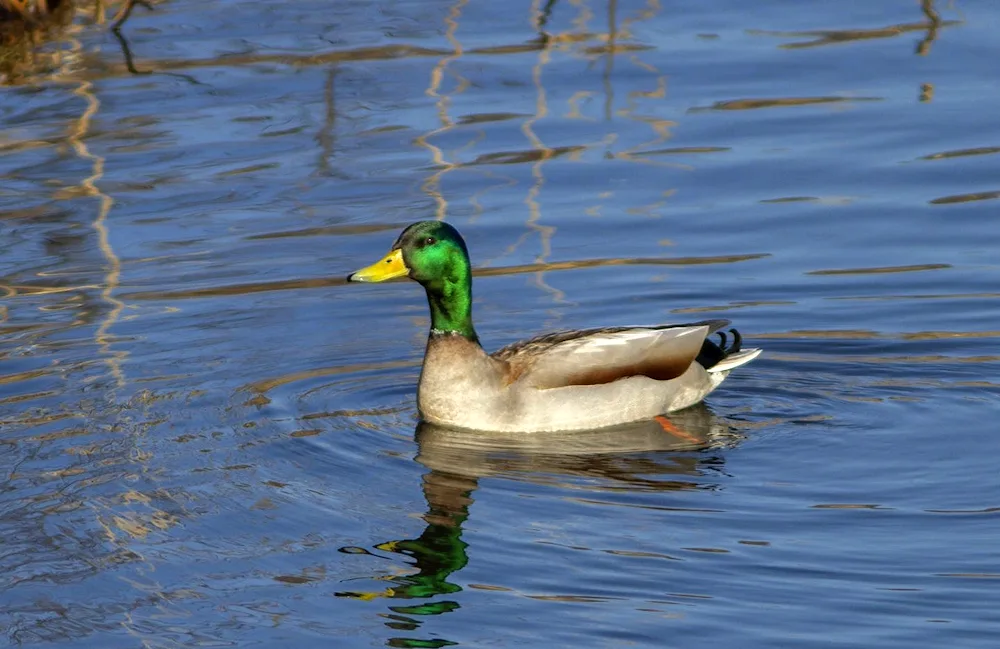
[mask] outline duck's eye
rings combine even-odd
[[[427,237],[424,242],[425,245],[432,245],[436,243],[436,239],[433,237]]]

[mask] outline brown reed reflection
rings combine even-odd
[[[918,160],[933,160],[946,159],[958,157],[985,155],[1000,153],[1000,147],[992,146],[994,147],[980,147],[968,149],[963,149],[953,150],[921,156]]]
[[[780,339],[797,339],[801,338],[866,340],[879,339],[887,339],[913,341],[918,340],[967,339],[989,338],[1000,337],[1000,330],[982,331],[933,331],[889,333],[870,330],[796,330],[783,332],[767,332],[755,333],[755,338]]]
[[[875,301],[916,300],[957,300],[980,299],[1000,299],[1000,293],[993,293],[983,292],[981,293],[960,293],[920,294],[908,294],[902,295],[896,294],[849,296],[826,297],[823,299],[832,300]]]
[[[929,102],[933,99],[934,93],[934,85],[930,83],[923,83],[920,87],[920,91],[918,99],[919,101],[924,103]]]
[[[338,71],[338,66],[332,66],[327,73],[324,89],[324,99],[325,109],[323,123],[317,134],[317,139],[320,149],[320,154],[318,160],[318,167],[319,173],[325,176],[333,176],[347,179],[344,175],[334,171],[330,163],[333,156],[336,142],[336,120],[337,116],[336,95],[336,79]]]
[[[992,355],[988,354],[971,356],[958,356],[938,354],[887,356],[859,355],[851,355],[843,354],[835,356],[819,354],[793,354],[777,352],[769,354],[769,358],[778,362],[818,363],[833,364],[909,365],[914,364],[946,365],[955,364],[990,364],[1000,362],[1000,355]],[[781,337],[794,338],[813,338],[817,332],[790,332],[787,336],[782,333]],[[755,338],[768,338],[768,335],[755,335]],[[832,338],[849,336],[827,336]]]
[[[45,41],[61,39],[67,32],[73,31],[73,4],[72,0],[35,2],[31,0],[0,0],[0,85],[17,85],[34,73],[57,66],[63,54],[44,50],[38,46]]]
[[[916,54],[921,55],[929,54],[931,43],[936,39],[940,29],[960,25],[964,22],[957,20],[942,20],[934,7],[934,0],[921,0],[920,9],[926,20],[919,22],[894,24],[884,27],[873,28],[830,30],[784,31],[750,30],[750,34],[788,38],[810,38],[810,40],[778,45],[784,49],[799,49],[841,44],[847,42],[896,37],[908,33],[923,31],[927,33],[916,47]]]
[[[118,6],[110,28],[122,47],[126,63],[126,69],[137,75],[127,42],[121,37],[120,29],[138,4],[152,10],[153,5],[145,0],[124,0],[108,2],[104,0],[0,0],[0,83],[15,84],[34,74],[49,75],[51,70],[60,70],[67,59],[79,59],[80,47],[66,52],[60,48],[40,48],[41,43],[74,37],[89,26],[74,19],[86,17],[91,24],[104,25],[107,19],[105,13],[109,5]]]
[[[696,107],[689,109],[689,112],[699,112],[709,110],[752,110],[766,108],[813,105],[834,103],[883,101],[881,97],[824,96],[825,97],[797,97],[766,99],[758,99],[754,98],[731,100],[717,102],[707,107]]]
[[[1000,190],[995,191],[979,192],[955,195],[951,195],[937,198],[930,200],[929,203],[933,205],[938,205],[962,203],[987,200],[1000,199]]]
[[[942,21],[938,13],[934,7],[935,0],[921,0],[921,10],[927,19],[927,32],[924,38],[916,45],[916,54],[923,56],[927,55],[930,51],[930,47],[934,40],[936,40],[938,31],[942,25]]]
[[[633,265],[682,266],[742,262],[770,257],[769,253],[752,254],[699,257],[653,258],[611,258],[553,262],[542,262],[502,267],[477,268],[473,270],[473,275],[477,277],[542,272],[611,266]],[[314,278],[302,280],[285,280],[270,282],[256,282],[178,291],[144,291],[121,294],[119,298],[135,301],[185,299],[249,294],[269,291],[296,290],[344,285],[348,282],[342,277],[330,278]],[[15,290],[31,290],[31,286],[10,287]],[[390,280],[402,283],[406,279]]]
[[[409,223],[351,223],[290,230],[280,230],[247,236],[245,240],[262,240],[320,236],[348,236],[360,234],[368,234],[389,231],[396,231],[405,227]]]
[[[808,271],[805,275],[863,275],[914,272],[932,270],[939,270],[950,269],[954,266],[950,264],[918,264],[916,265],[911,265],[846,269],[832,269]]]

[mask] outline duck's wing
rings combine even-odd
[[[703,346],[710,343],[705,340],[709,334],[728,325],[727,321],[717,320],[689,324],[648,327],[620,327],[555,333],[514,344],[497,351],[493,357],[508,364],[508,380],[543,389],[556,387],[605,384],[625,377],[645,376],[658,380],[669,380],[683,374],[703,351]]]

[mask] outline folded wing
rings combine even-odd
[[[624,328],[581,332],[579,336],[553,341],[549,344],[501,350],[496,356],[511,363],[511,378],[541,389],[561,387],[605,384],[625,377],[644,376],[657,380],[673,379],[684,373],[699,354],[711,327],[707,324],[664,328]]]

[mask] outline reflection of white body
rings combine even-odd
[[[482,431],[525,432],[592,429],[651,418],[697,404],[721,383],[731,370],[755,358],[762,350],[752,349],[734,352],[706,369],[696,359],[710,331],[709,324],[663,328],[631,328],[590,332],[554,342],[544,337],[517,344],[489,355],[478,345],[458,335],[433,336],[429,339],[418,391],[418,406],[423,419],[435,424]]]
[[[474,478],[498,475],[524,474],[529,480],[549,480],[556,475],[598,475],[611,480],[628,480],[631,475],[643,484],[670,488],[654,474],[698,475],[697,464],[705,457],[698,454],[668,455],[669,460],[655,460],[649,453],[702,449],[732,444],[740,438],[727,420],[715,416],[705,405],[701,404],[670,415],[666,427],[663,419],[642,421],[589,431],[568,431],[541,433],[493,433],[486,435],[478,431],[453,429],[421,421],[414,435],[419,446],[417,460],[429,469]]]

